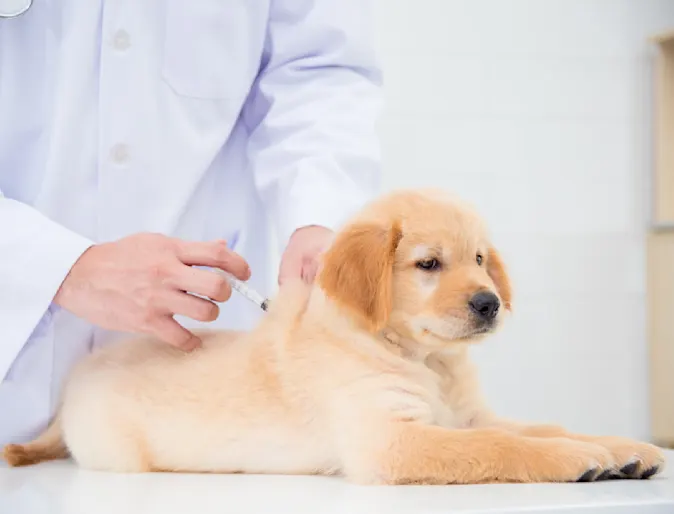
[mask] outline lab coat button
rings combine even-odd
[[[124,30],[120,30],[115,33],[113,40],[114,47],[119,50],[126,50],[130,45],[130,37],[128,33]]]
[[[127,146],[123,144],[118,144],[112,148],[111,157],[113,161],[119,164],[125,163],[129,158],[129,151]]]

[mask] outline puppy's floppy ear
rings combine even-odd
[[[496,249],[492,247],[489,249],[487,261],[487,271],[497,289],[505,308],[511,311],[512,291],[511,284],[502,259],[500,255]]]
[[[377,331],[385,326],[392,307],[392,276],[396,250],[402,235],[401,227],[397,222],[391,226],[385,226],[372,223],[355,223],[339,233],[331,246],[324,255],[322,269],[318,282],[328,297],[349,308],[359,316],[370,330]]]

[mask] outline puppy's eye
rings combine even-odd
[[[432,271],[440,269],[441,265],[438,259],[434,258],[427,259],[421,260],[416,263],[416,267],[425,271]]]
[[[481,266],[483,262],[483,257],[482,255],[478,253],[476,256],[476,260],[477,264]]]

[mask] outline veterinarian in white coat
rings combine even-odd
[[[134,233],[153,232],[199,243],[222,239],[250,265],[252,286],[267,293],[278,278],[267,258],[278,250],[269,244],[275,235],[292,276],[326,244],[326,235],[378,191],[379,158],[374,126],[380,105],[379,72],[374,63],[366,3],[361,0],[159,0],[140,2],[134,0],[38,0],[22,15],[0,20],[0,237],[0,445],[30,438],[45,425],[54,411],[65,374],[79,357],[119,332],[99,328],[54,301],[64,279],[80,280],[68,297],[81,312],[113,310],[115,306],[92,293],[93,283],[116,280],[107,276],[107,266],[117,274],[114,244],[99,254],[97,267],[76,266],[101,243],[116,242]],[[234,295],[221,306],[219,319],[209,326],[249,327],[259,314],[255,306]],[[176,317],[188,328],[199,324],[188,318]],[[307,227],[297,243],[287,243]],[[133,242],[121,248],[136,251]]]

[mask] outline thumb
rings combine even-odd
[[[311,259],[304,262],[301,273],[301,277],[304,282],[308,284],[313,283],[316,277],[318,270],[318,264],[315,259]]]

